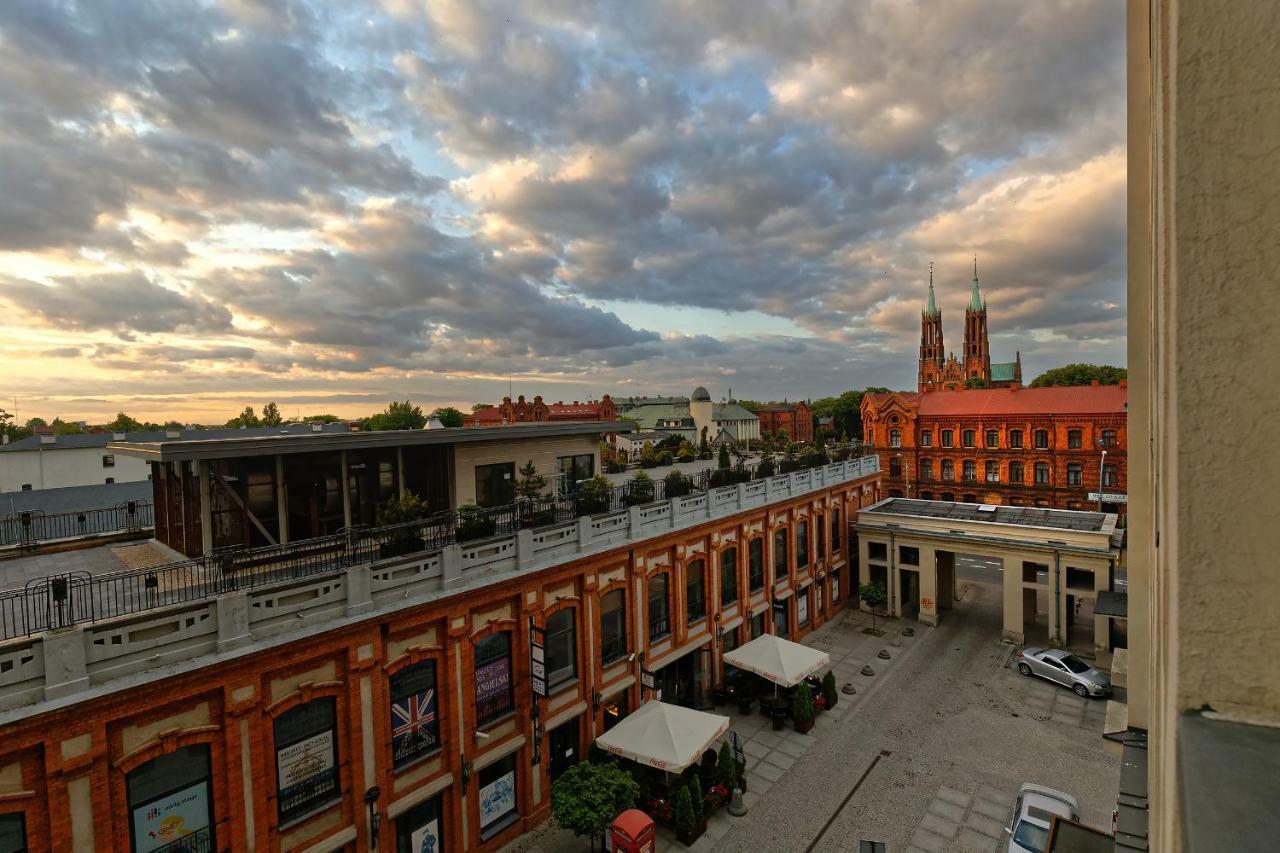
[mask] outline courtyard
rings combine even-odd
[[[1002,831],[1020,784],[1032,781],[1068,792],[1079,800],[1084,823],[1109,830],[1119,776],[1119,758],[1105,750],[1101,733],[1106,701],[1084,700],[1050,682],[1022,677],[1010,663],[1018,648],[1001,643],[1000,589],[974,580],[961,580],[957,605],[935,629],[907,621],[876,619],[885,636],[866,635],[871,616],[850,610],[803,640],[829,653],[838,685],[851,684],[857,693],[841,695],[838,706],[821,714],[812,733],[774,732],[764,716],[740,716],[730,707],[719,708],[746,743],[748,814],[739,818],[718,810],[694,851],[857,851],[861,840],[885,842],[894,853],[993,853],[1006,841]],[[587,843],[549,824],[509,845],[507,851],[587,851]],[[660,829],[657,851],[683,849],[670,832]],[[864,665],[871,665],[875,675],[862,675]]]

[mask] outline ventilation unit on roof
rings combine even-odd
[[[995,505],[983,504],[978,507],[978,512],[996,512],[997,506]]]

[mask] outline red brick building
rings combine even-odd
[[[493,851],[549,817],[551,780],[585,755],[595,738],[653,694],[640,686],[643,666],[672,702],[683,687],[722,683],[722,654],[766,630],[801,637],[843,609],[855,587],[850,523],[858,510],[882,498],[874,465],[851,462],[793,475],[785,488],[760,481],[725,497],[710,519],[701,497],[671,504],[669,517],[601,516],[464,545],[453,545],[226,591],[194,586],[190,595],[124,616],[79,621],[55,631],[14,632],[0,646],[0,821],[28,851],[163,849],[156,842],[182,836],[192,848],[224,851],[395,851],[431,832],[442,851]],[[544,630],[547,696],[535,699],[530,681],[531,627]],[[148,594],[172,592],[163,581]]]
[[[775,435],[781,434],[796,442],[811,442],[813,438],[813,415],[811,409],[805,402],[801,401],[794,404],[784,403],[771,403],[759,409],[755,413],[759,420],[760,435],[767,433]]]
[[[501,404],[480,409],[464,417],[464,426],[492,426],[531,422],[598,421],[613,421],[617,419],[617,409],[607,393],[598,401],[545,403],[541,396],[535,396],[532,402],[527,402],[522,394],[513,402],[510,397],[504,397]]]
[[[965,311],[965,324],[961,358],[946,353],[943,334],[942,313],[936,303],[931,266],[927,303],[921,317],[922,328],[919,354],[918,387],[919,392],[964,388],[967,381],[986,387],[1017,387],[1022,385],[1022,373],[1019,352],[1013,362],[991,363],[986,304],[980,293],[976,257],[971,295]]]
[[[1077,509],[1097,508],[1088,493],[1124,494],[1126,489],[1127,384],[1112,386],[979,389],[865,395],[861,409],[866,439],[879,453],[887,495],[962,502]],[[1106,511],[1123,512],[1125,507],[1103,504]]]

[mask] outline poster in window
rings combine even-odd
[[[439,819],[433,819],[410,834],[410,853],[439,853],[443,850],[439,834]]]
[[[480,804],[480,823],[482,830],[516,809],[515,771],[512,770],[487,785],[481,787],[479,792]]]
[[[208,845],[209,813],[208,781],[203,781],[133,808],[134,848],[140,853],[150,853],[155,850],[182,849],[181,840],[186,839],[193,844],[193,849],[201,849],[201,841]]]
[[[308,799],[317,798],[327,792],[326,786],[317,784],[320,777],[327,775],[330,780],[327,784],[336,788],[336,776],[328,771],[334,770],[333,730],[327,730],[316,735],[277,750],[277,763],[279,794],[282,806],[287,808],[288,801],[294,796],[303,795]]]
[[[475,694],[478,713],[482,717],[506,707],[510,684],[510,658],[505,656],[475,669]]]
[[[809,616],[809,598],[808,591],[806,590],[797,597],[797,616],[799,624],[804,624],[808,622]]]
[[[435,688],[430,688],[393,701],[391,705],[393,760],[398,761],[433,750],[438,743],[438,732]]]

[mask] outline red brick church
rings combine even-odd
[[[941,309],[937,308],[931,265],[927,305],[922,312],[922,330],[919,361],[918,390],[923,392],[966,387],[966,383],[979,387],[1015,387],[1023,384],[1019,351],[1013,362],[991,363],[986,304],[980,293],[976,257],[971,297],[965,311],[965,324],[961,359],[945,352]]]

